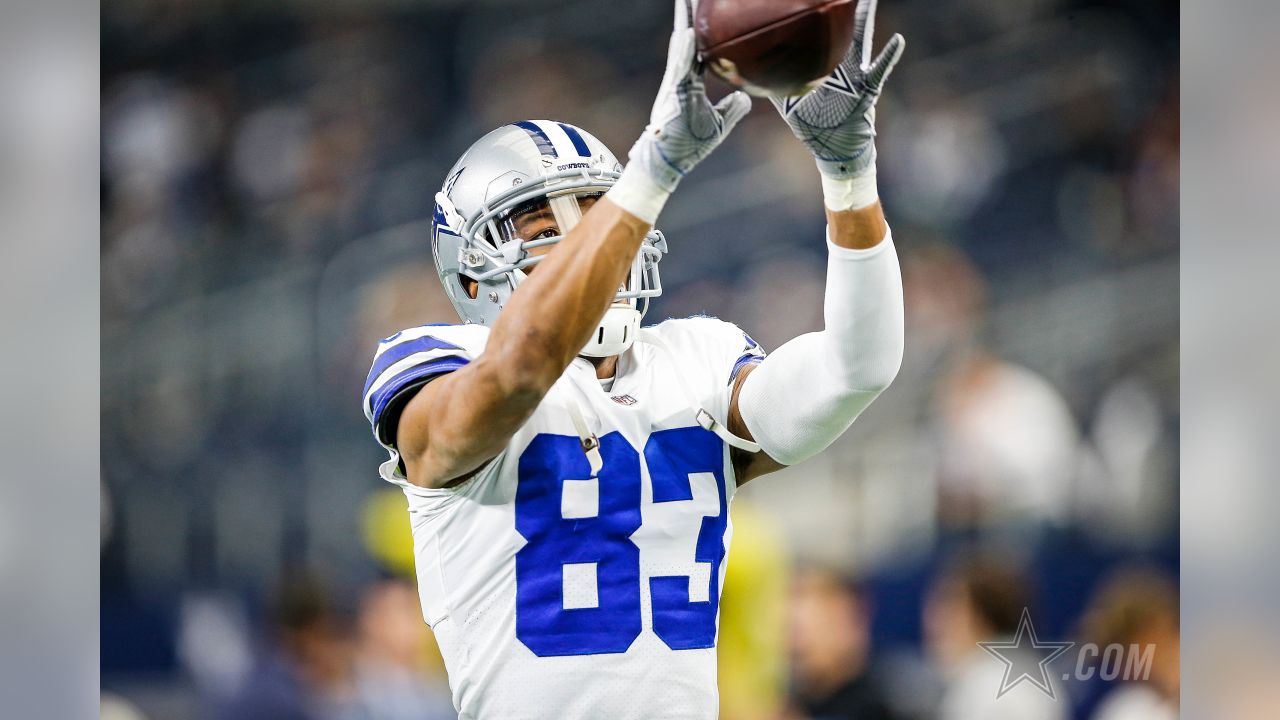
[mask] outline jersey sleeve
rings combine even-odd
[[[395,428],[401,412],[410,399],[428,382],[466,366],[482,352],[487,329],[480,326],[437,325],[415,328],[397,333],[381,341],[378,346],[363,390],[363,409],[378,441],[389,449],[394,449]]]

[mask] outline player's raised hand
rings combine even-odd
[[[714,105],[707,96],[704,82],[695,62],[695,34],[691,28],[683,27],[672,33],[667,69],[646,130],[631,151],[631,161],[643,163],[657,183],[667,191],[672,191],[681,179],[716,148],[736,125],[751,110],[751,100],[744,92],[734,92]]]
[[[741,91],[732,93],[715,104],[708,98],[700,70],[696,64],[695,31],[690,27],[688,9],[678,0],[675,27],[671,37],[666,71],[646,129],[629,152],[630,162],[623,177],[610,193],[610,198],[627,210],[652,223],[666,198],[672,193],[682,178],[718,146],[751,108],[751,98]]]
[[[855,34],[853,43],[844,60],[820,86],[805,95],[771,99],[796,136],[813,152],[823,176],[833,179],[847,179],[863,175],[875,166],[875,105],[886,80],[903,53],[905,41],[901,34],[894,34],[873,62],[871,56],[877,0],[859,0],[855,13]]]

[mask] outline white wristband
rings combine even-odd
[[[630,163],[623,171],[621,176],[605,196],[621,208],[652,225],[656,223],[658,217],[671,193],[660,187],[637,163]]]
[[[875,166],[873,164],[867,171],[855,177],[844,179],[833,179],[824,174],[821,177],[825,206],[835,212],[865,208],[875,203],[878,199],[878,191]]]

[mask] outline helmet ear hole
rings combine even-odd
[[[471,299],[476,299],[478,296],[479,283],[477,281],[463,275],[459,276],[462,287],[464,290]]]

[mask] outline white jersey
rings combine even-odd
[[[461,368],[484,351],[489,330],[481,326],[429,326],[404,331],[381,342],[365,392],[365,411],[391,458],[381,466],[381,477],[404,488],[409,502],[419,589],[425,620],[434,630],[443,653],[456,708],[464,720],[716,718],[718,709],[715,650],[720,595],[731,534],[729,504],[737,487],[727,444],[694,420],[700,407],[722,423],[726,421],[733,380],[744,366],[764,358],[759,346],[734,325],[711,318],[688,318],[654,325],[620,358],[613,386],[605,392],[588,360],[575,359],[499,457],[458,487],[430,491],[407,483],[390,432],[407,397],[433,377]],[[575,405],[598,440],[602,466],[595,478],[573,419]]]

